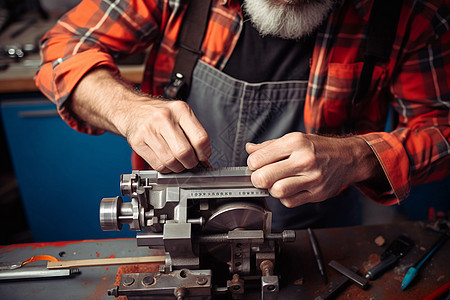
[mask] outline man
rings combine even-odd
[[[133,157],[134,169],[144,169],[143,159],[151,167],[161,172],[180,172],[208,160],[215,166],[247,165],[253,170],[252,181],[257,188],[265,188],[286,207],[295,209],[282,208],[278,201],[268,202],[274,212],[274,229],[304,226],[328,226],[336,215],[345,219],[355,204],[345,187],[354,185],[371,198],[383,204],[395,204],[407,198],[411,185],[443,178],[449,174],[450,39],[449,24],[449,2],[444,0],[422,1],[405,0],[401,9],[396,35],[387,61],[376,63],[363,100],[352,104],[355,89],[363,67],[363,52],[373,0],[285,0],[213,1],[200,59],[195,67],[188,101],[167,101],[159,97],[169,80],[178,49],[177,35],[189,1],[104,1],[86,0],[62,18],[44,38],[42,48],[42,65],[36,76],[36,81],[42,92],[55,102],[62,117],[75,129],[92,134],[98,134],[106,130],[123,135],[140,158]],[[142,92],[138,92],[120,79],[113,59],[144,50],[151,47],[142,84]],[[389,102],[399,114],[399,123],[395,132],[382,132]],[[336,196],[344,190],[344,197]]]

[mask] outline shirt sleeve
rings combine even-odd
[[[78,119],[64,105],[70,97],[71,93],[83,76],[92,69],[100,67],[105,67],[119,73],[114,61],[131,54],[145,51],[159,35],[162,13],[159,1],[131,0],[119,0],[111,2],[98,0],[85,0],[63,16],[57,23],[41,40],[41,65],[35,76],[36,85],[42,91],[45,96],[55,103],[61,116],[70,126],[79,131],[92,134],[103,133]]]
[[[437,11],[432,20],[417,19],[415,25],[430,29],[430,24],[434,24],[433,29],[428,31],[412,30],[409,39],[409,48],[405,50],[404,58],[391,83],[391,92],[394,97],[393,106],[399,116],[399,123],[396,129],[391,133],[384,132],[370,133],[362,136],[370,146],[377,157],[390,184],[392,190],[383,192],[377,191],[371,187],[359,187],[363,193],[380,203],[389,205],[404,200],[409,194],[411,186],[445,178],[450,172],[450,55],[450,15],[448,7]]]

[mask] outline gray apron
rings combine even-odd
[[[209,134],[212,151],[210,162],[213,167],[246,166],[248,154],[245,150],[245,144],[249,142],[258,143],[271,139],[279,138],[287,133],[297,131],[304,132],[303,111],[308,81],[291,81],[256,83],[249,83],[235,79],[199,60],[193,71],[191,89],[187,102]],[[267,203],[273,214],[272,231],[277,231],[310,227],[322,227],[356,225],[360,222],[360,211],[355,191],[347,189],[342,195],[320,203],[308,204],[293,208],[285,208],[278,199],[268,199]]]

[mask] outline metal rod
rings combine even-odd
[[[64,277],[69,276],[72,274],[79,273],[78,269],[72,269],[50,270],[43,266],[28,266],[12,270],[8,270],[0,271],[0,280],[7,280],[26,279],[37,278],[58,277]]]
[[[165,255],[158,255],[156,256],[137,257],[117,258],[88,259],[82,260],[63,261],[47,262],[47,269],[65,269],[75,267],[91,267],[98,266],[121,265],[131,264],[148,263],[165,263]]]
[[[328,265],[333,268],[342,274],[347,277],[361,288],[364,289],[366,288],[368,284],[368,280],[351,271],[351,270],[343,266],[337,262],[333,260]]]

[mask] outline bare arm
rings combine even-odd
[[[181,101],[168,101],[141,94],[125,83],[114,77],[108,69],[98,68],[88,73],[79,83],[72,94],[70,108],[79,118],[93,126],[124,136],[132,148],[156,170],[163,172],[173,171],[178,173],[186,168],[192,168],[197,165],[199,161],[207,161],[211,153],[208,135],[192,111],[186,103]]]

